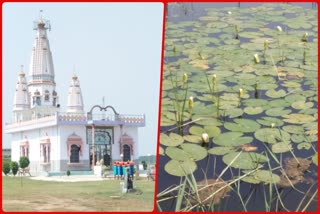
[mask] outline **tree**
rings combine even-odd
[[[12,172],[14,176],[16,175],[19,169],[19,165],[18,162],[14,161],[11,161],[10,166]]]
[[[30,162],[28,157],[21,157],[19,161],[21,169],[22,168],[23,169],[29,166]]]
[[[141,164],[142,162],[143,168],[145,171],[147,169],[147,165],[146,161],[142,161]]]
[[[3,164],[2,168],[4,169],[2,169],[4,174],[7,175],[10,171],[10,163],[8,161],[4,161]]]

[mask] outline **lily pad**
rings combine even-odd
[[[172,146],[174,147],[179,145],[183,143],[184,141],[183,137],[175,133],[170,133],[169,136],[163,133],[161,133],[160,136],[160,143],[163,145],[168,146]]]
[[[286,94],[287,93],[283,90],[282,89],[277,91],[273,89],[270,90],[269,89],[266,93],[266,97],[267,96],[271,98],[277,98],[284,97]]]
[[[306,109],[311,108],[314,104],[311,102],[299,101],[297,101],[291,104],[292,108],[297,109]]]
[[[232,152],[234,153],[230,153],[223,156],[223,162],[228,165],[232,162],[234,162],[230,165],[235,168],[246,169],[253,169],[257,168],[260,164],[261,163],[268,161],[268,158],[265,156],[261,154],[252,152],[242,152],[239,156],[239,153],[237,152]]]
[[[303,124],[315,121],[317,119],[312,116],[303,114],[291,114],[287,115],[283,115],[282,117],[287,118],[282,120],[289,123],[298,124]]]
[[[213,143],[222,146],[226,146],[226,147],[243,145],[246,144],[250,143],[254,140],[253,139],[252,137],[242,137],[243,133],[239,132],[225,132],[227,133],[223,133],[216,137],[213,141]]]
[[[208,150],[209,155],[210,154],[215,155],[224,155],[228,153],[234,152],[236,151],[235,147],[215,147]]]
[[[300,143],[297,145],[297,149],[299,150],[303,149],[308,150],[311,148],[311,144],[308,142],[302,142],[304,143]]]
[[[229,130],[235,132],[253,132],[258,129],[260,128],[260,124],[252,120],[246,119],[236,119],[235,118],[234,123],[230,122],[225,122],[224,127]]]
[[[206,149],[203,147],[199,145],[193,144],[182,144],[181,147],[189,156],[192,160],[196,161],[201,160],[206,157],[207,157],[208,154]]]
[[[170,157],[171,159],[180,161],[181,160],[188,160],[190,159],[190,155],[183,150],[179,148],[175,147],[167,147],[165,151],[166,155]]]
[[[318,152],[316,152],[312,158],[313,163],[318,166]]]
[[[159,155],[164,155],[164,150],[160,145],[159,148]]]
[[[298,134],[303,134],[304,132],[304,128],[302,126],[298,125],[286,125],[288,126],[283,126],[283,130],[289,133]]]
[[[173,160],[169,160],[164,167],[165,171],[169,174],[175,176],[182,177],[180,176],[185,176],[189,174],[192,174],[197,168],[197,166],[195,162],[191,160],[181,161]]]
[[[202,142],[202,138],[200,136],[194,135],[187,135],[183,136],[184,139],[185,140],[192,143],[201,143]]]
[[[290,143],[284,142],[280,142],[278,143],[272,144],[272,152],[275,153],[284,153],[290,151],[292,149],[292,145]]]
[[[289,142],[290,140],[290,134],[282,130],[280,130],[276,128],[264,128],[257,130],[254,134],[254,136],[259,140],[267,143],[274,144],[278,142]]]
[[[263,112],[263,108],[261,107],[246,107],[244,110],[244,112],[250,115],[254,115],[259,114]]]
[[[280,116],[285,115],[291,113],[291,110],[289,109],[285,109],[282,107],[277,107],[279,108],[274,108],[268,109],[265,113],[267,114],[265,115],[272,116]]]
[[[258,170],[247,176],[242,179],[240,180],[242,180],[249,183],[257,184],[261,182],[265,183],[266,184],[272,183],[276,183],[280,182],[280,177],[276,174],[272,173],[271,171],[265,170]]]

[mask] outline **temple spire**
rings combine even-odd
[[[52,54],[50,48],[49,41],[47,35],[47,29],[51,30],[50,29],[50,22],[43,18],[42,10],[40,10],[39,16],[38,20],[34,22],[34,30],[36,31],[34,41],[31,58],[29,72],[28,85],[28,89],[30,96],[31,108],[42,106],[51,107],[46,111],[55,111],[58,104],[58,96],[55,90],[56,83],[55,82],[55,75],[53,63]]]
[[[23,65],[21,65],[21,71],[19,72],[18,79],[16,86],[15,94],[14,99],[13,105],[14,121],[23,121],[24,119],[23,115],[26,110],[30,109],[28,93],[27,84],[25,76],[25,74],[23,71]]]
[[[70,113],[83,113],[83,102],[81,90],[80,85],[78,78],[76,74],[73,74],[73,75],[70,86],[69,87],[68,97],[67,108],[67,112]]]

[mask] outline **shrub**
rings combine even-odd
[[[4,161],[2,167],[3,172],[6,176],[10,171],[10,163],[8,161]]]
[[[66,174],[67,172],[67,176],[70,176],[71,173],[70,170],[67,170]]]
[[[19,161],[20,166],[22,169],[28,167],[30,163],[29,158],[27,157],[21,157]]]
[[[16,175],[19,169],[19,165],[18,162],[14,161],[11,161],[10,166],[12,172],[14,176]]]
[[[142,161],[141,164],[142,162],[143,168],[145,171],[147,169],[147,165],[146,161]]]

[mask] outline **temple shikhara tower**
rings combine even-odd
[[[68,91],[57,92],[58,86],[55,81],[55,75],[53,57],[50,48],[47,31],[50,27],[50,23],[41,17],[35,24],[35,35],[28,76],[23,70],[19,71],[13,100],[12,121],[6,124],[5,131],[12,135],[11,150],[12,161],[17,161],[23,156],[27,156],[30,160],[30,172],[34,175],[61,173],[67,171],[90,171],[98,160],[107,166],[112,166],[113,161],[120,160],[126,161],[138,159],[138,127],[145,127],[145,115],[128,115],[120,114],[110,105],[104,106],[96,105],[89,107],[89,111],[85,112],[80,83],[80,78],[75,73],[64,81],[70,82]],[[59,100],[59,93],[67,94],[67,100]],[[61,111],[60,102],[66,102],[66,110]]]

